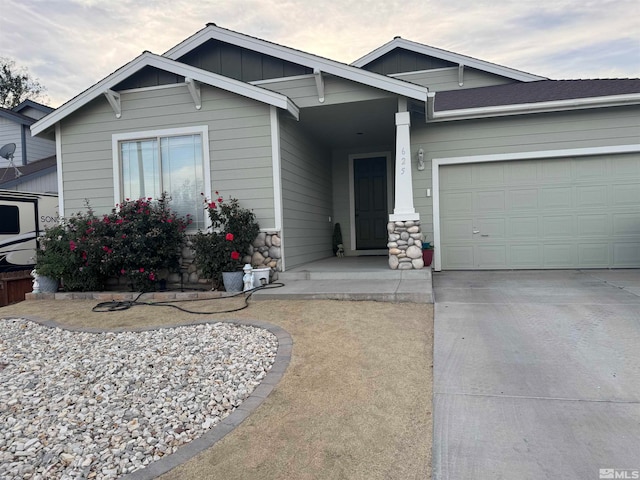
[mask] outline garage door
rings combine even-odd
[[[442,269],[526,269],[640,267],[640,154],[465,164],[440,167],[440,212]]]

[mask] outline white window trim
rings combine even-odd
[[[356,255],[376,255],[387,254],[389,250],[356,250],[356,244],[355,207],[355,193],[353,163],[357,159],[382,157],[386,157],[387,171],[387,207],[388,213],[393,211],[394,193],[394,175],[395,167],[392,158],[391,152],[377,152],[358,154],[352,154],[348,156],[349,192],[349,210],[350,232],[350,250]]]
[[[432,159],[432,185],[433,193],[432,200],[433,211],[434,261],[434,271],[441,271],[441,239],[439,183],[439,166],[507,161],[534,160],[602,155],[613,154],[635,153],[640,152],[640,144],[627,145],[550,150],[487,155],[468,156]]]
[[[122,202],[121,191],[121,176],[120,153],[119,144],[123,141],[143,140],[148,138],[200,134],[202,141],[202,152],[204,175],[204,193],[207,198],[211,198],[211,169],[208,126],[204,125],[196,126],[151,130],[121,133],[112,135],[113,186],[114,188],[114,204],[118,204]],[[209,228],[209,218],[205,214],[205,226]]]

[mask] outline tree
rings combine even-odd
[[[36,100],[42,97],[46,89],[37,79],[32,78],[28,71],[25,67],[18,68],[13,60],[6,58],[0,57],[0,107],[11,109],[27,99]]]

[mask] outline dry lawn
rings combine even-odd
[[[261,406],[242,424],[214,446],[161,477],[163,480],[194,479],[250,480],[255,479],[425,479],[431,476],[433,310],[431,305],[333,301],[271,301],[251,302],[247,310],[226,314],[193,315],[165,307],[136,307],[122,312],[92,313],[96,301],[28,301],[0,309],[0,318],[31,316],[56,320],[65,325],[108,328],[156,325],[174,325],[200,321],[244,319],[261,320],[283,327],[291,334],[294,343],[291,363],[281,382]],[[203,301],[180,305],[197,311],[218,311],[240,305],[241,299]]]

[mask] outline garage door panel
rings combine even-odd
[[[546,238],[555,238],[559,237],[572,238],[575,236],[575,225],[574,216],[570,215],[563,215],[559,216],[542,216],[542,236]]]
[[[536,217],[513,217],[508,219],[508,234],[509,238],[521,238],[536,239],[539,235],[539,223],[537,215]]]
[[[457,192],[441,195],[441,202],[443,211],[451,212],[453,214],[471,214],[473,210],[473,196],[471,192]]]
[[[608,204],[608,189],[607,185],[591,185],[587,186],[580,186],[576,188],[576,207],[580,209],[584,207],[606,207]]]
[[[610,264],[609,251],[610,253],[610,247],[608,243],[586,243],[578,245],[578,262],[581,267],[602,268],[607,268]]]
[[[577,266],[577,255],[575,247],[573,244],[545,244],[543,247],[543,266],[550,268],[572,268]]]
[[[640,153],[592,157],[517,161],[462,165],[441,167],[441,228],[442,265],[444,269],[537,268],[577,268],[640,267]],[[452,184],[445,179],[450,177],[456,181]],[[455,171],[455,175],[448,174],[450,168]],[[471,184],[461,185],[471,179]]]
[[[631,242],[629,243],[615,243],[613,246],[613,267],[640,267],[640,243]]]
[[[614,185],[612,194],[613,200],[613,205],[618,206],[634,206],[640,203],[640,183],[636,183],[632,184],[620,184]]]
[[[479,213],[501,211],[505,210],[505,190],[497,190],[495,191],[485,191],[477,192],[475,198],[475,211]]]
[[[518,190],[514,189],[510,189],[507,194],[508,202],[508,209],[513,211],[516,210],[522,211],[523,210],[532,210],[537,211],[539,207],[538,204],[538,189],[524,189]]]
[[[462,240],[466,240],[470,241],[472,238],[473,225],[471,219],[461,219],[457,220],[445,220],[442,224],[442,238],[448,242],[453,242]]]
[[[475,259],[477,259],[477,263],[476,268],[493,269],[499,269],[507,267],[506,245],[481,245],[476,247],[475,255]]]
[[[542,209],[573,208],[572,197],[572,191],[571,187],[560,187],[556,188],[543,188],[540,202],[540,206]]]
[[[510,265],[514,268],[538,268],[542,263],[542,250],[540,245],[534,244],[529,244],[527,245],[512,245],[509,250],[510,256]]]
[[[493,240],[494,239],[504,239],[506,236],[505,218],[483,218],[478,221],[476,227],[480,234],[482,239],[484,235],[488,237]]]
[[[543,183],[565,183],[571,180],[572,174],[572,169],[571,167],[572,159],[564,159],[562,160],[557,160],[546,162],[542,162],[542,179]]]
[[[637,213],[619,214],[613,214],[613,231],[614,235],[630,235],[640,237],[640,213],[636,212]]]
[[[473,246],[469,245],[470,246],[453,246],[443,251],[443,255],[442,262],[449,265],[451,269],[475,269],[473,258],[474,258]]]
[[[584,158],[575,162],[575,175],[577,180],[589,180],[595,178],[601,178],[607,175],[607,160],[603,158]]]
[[[579,237],[608,236],[611,234],[610,221],[609,215],[605,214],[593,214],[589,215],[578,215],[577,220],[577,233]]]

